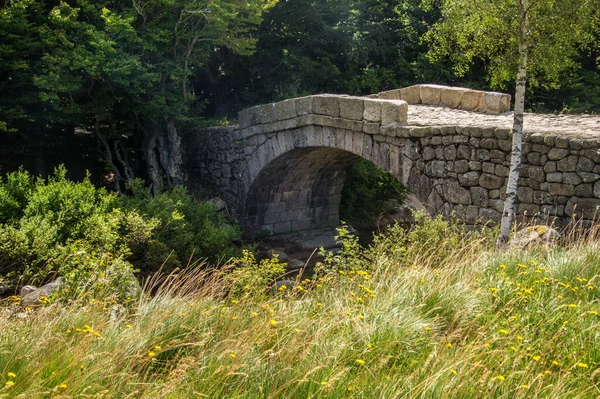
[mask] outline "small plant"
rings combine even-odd
[[[225,280],[229,282],[230,288],[230,296],[237,298],[244,296],[263,296],[274,282],[276,278],[282,276],[285,271],[285,264],[280,262],[276,254],[271,258],[267,258],[263,259],[259,262],[257,262],[253,253],[248,250],[243,250],[241,257],[231,260],[236,266],[232,271],[226,270],[224,276]]]

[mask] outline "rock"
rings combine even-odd
[[[285,263],[289,261],[289,257],[284,251],[277,249],[269,249],[267,252],[267,257],[271,258],[275,256],[273,255],[278,255],[278,259],[281,263]]]
[[[288,269],[293,270],[301,269],[305,267],[306,265],[306,263],[300,260],[296,259],[290,259],[288,262],[287,267]]]
[[[221,199],[222,198],[215,197],[214,198],[210,198],[207,202],[213,204],[215,207],[215,211],[218,212],[225,210],[227,206],[226,202]]]
[[[27,296],[30,293],[36,290],[38,288],[36,287],[31,285],[27,285],[23,287],[22,287],[20,291],[20,296],[23,297]]]
[[[21,302],[21,307],[28,307],[38,305],[39,301],[42,296],[49,297],[53,293],[59,288],[62,281],[61,276],[54,281],[39,288],[22,297]]]
[[[517,232],[511,239],[508,244],[508,248],[525,249],[540,245],[552,245],[557,242],[557,241],[560,236],[556,230],[548,226],[540,225],[528,227]]]

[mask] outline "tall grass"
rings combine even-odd
[[[5,316],[0,318],[0,397],[207,398],[548,398],[596,398],[600,393],[599,297],[600,243],[593,239],[572,242],[565,246],[496,253],[491,240],[482,235],[468,235],[450,229],[432,238],[432,234],[414,235],[407,241],[410,232],[393,231],[375,241],[372,248],[333,259],[328,273],[309,281],[299,276],[298,286],[235,298],[229,295],[232,282],[217,272],[197,267],[149,281],[147,291],[155,293],[123,308],[111,303],[91,303],[84,306],[51,305],[28,312],[27,317]],[[447,227],[428,225],[437,232]]]

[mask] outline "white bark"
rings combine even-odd
[[[519,179],[522,154],[522,138],[523,126],[524,104],[527,75],[528,45],[527,40],[527,28],[526,19],[528,7],[525,1],[516,0],[521,16],[520,25],[519,58],[519,65],[516,82],[514,117],[512,133],[512,144],[511,161],[503,212],[501,221],[500,232],[497,242],[498,247],[503,247],[508,240],[511,226],[515,213],[515,202],[517,195],[518,183]]]

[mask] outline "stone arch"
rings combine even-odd
[[[348,170],[359,158],[365,159],[386,171],[416,194],[417,198],[424,203],[429,193],[419,194],[425,192],[411,183],[419,184],[419,179],[403,178],[403,166],[410,168],[412,161],[403,161],[400,147],[384,143],[374,140],[372,135],[366,133],[337,128],[311,125],[289,130],[272,133],[259,144],[253,154],[247,158],[247,163],[240,180],[238,210],[247,234],[267,229],[275,234],[334,227],[338,225],[341,194]]]

